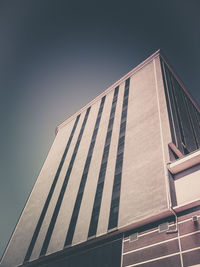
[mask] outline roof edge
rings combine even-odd
[[[97,101],[106,94],[126,80],[126,79],[134,74],[146,65],[159,56],[162,59],[173,74],[183,89],[186,94],[192,102],[198,111],[200,112],[200,108],[196,101],[193,98],[186,88],[186,87],[175,71],[173,69],[169,63],[161,50],[162,49],[158,49],[156,52],[151,55],[146,59],[139,64],[117,81],[106,89],[100,94],[95,97],[95,98],[85,105],[72,115],[57,126],[55,131],[56,135],[60,128],[61,128],[67,124],[72,120],[80,113],[86,109]]]
[[[117,81],[106,89],[100,94],[95,97],[95,98],[85,105],[72,115],[56,127],[55,133],[57,134],[60,129],[61,128],[67,124],[79,114],[97,101],[106,94],[126,80],[129,77],[142,68],[149,63],[155,58],[159,56],[160,56],[161,52],[159,48],[158,50],[146,59],[139,64]]]
[[[190,93],[188,91],[185,85],[179,77],[177,73],[176,73],[168,62],[166,58],[163,54],[163,53],[160,52],[160,56],[165,63],[176,79],[186,94],[194,105],[199,112],[200,112],[200,108],[198,104],[194,99]]]

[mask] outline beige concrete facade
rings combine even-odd
[[[105,102],[104,108],[101,119],[97,136],[91,163],[84,192],[83,198],[80,210],[72,244],[76,244],[87,240],[87,236],[89,228],[90,219],[91,217],[94,199],[96,191],[97,182],[98,176],[100,169],[101,160],[103,152],[104,144],[106,136],[106,131],[108,124],[108,115],[110,111],[111,103],[112,105],[113,92],[110,92],[107,96]]]
[[[167,190],[165,182],[165,162],[163,162],[163,130],[161,133],[161,119],[159,115],[161,112],[160,108],[161,104],[160,102],[158,106],[158,100],[157,89],[159,93],[163,88],[156,88],[154,62],[152,61],[143,68],[134,74],[131,78],[128,113],[127,118],[127,125],[124,158],[123,173],[120,203],[119,226],[120,227],[136,222],[152,215],[158,214],[163,210],[168,209],[169,204],[167,201]],[[169,133],[169,125],[165,132]],[[167,113],[166,108],[163,112]]]
[[[123,98],[125,82],[121,83],[119,89],[118,102],[116,108],[115,118],[113,128],[112,138],[111,140],[110,151],[108,159],[107,171],[106,173],[104,189],[103,194],[101,207],[99,221],[98,223],[97,236],[100,236],[106,234],[108,230],[109,213],[110,211],[111,197],[113,185],[114,177],[114,171],[116,160],[117,148],[119,133],[120,126],[120,122],[122,107]]]
[[[160,53],[159,51],[146,60],[67,120],[57,127],[57,135],[39,176],[8,246],[1,263],[1,267],[12,267],[22,264],[34,231],[57,170],[60,161],[77,115],[81,114],[68,152],[58,180],[30,257],[30,261],[38,258],[47,232],[74,149],[87,108],[91,108],[64,196],[47,250],[47,255],[63,249],[78,190],[80,183],[100,104],[101,98],[106,95],[104,106],[84,192],[73,238],[72,246],[87,241],[87,238],[97,184],[112,102],[115,87],[119,85],[119,91],[108,160],[97,232],[96,237],[108,234],[108,225],[118,142],[124,90],[125,80],[130,77],[128,105],[121,186],[118,225],[118,231],[122,231],[145,220],[150,220],[165,213],[169,213],[171,205],[170,189],[167,165],[169,161],[168,144],[172,142],[160,62]],[[175,188],[178,205],[197,200],[200,196],[199,190],[200,184],[199,180],[200,174],[199,167],[195,166],[189,172],[184,171],[176,175]],[[191,191],[186,190],[188,186],[193,186]]]
[[[10,267],[12,266],[16,266],[22,263],[25,256],[26,251],[32,238],[33,232],[39,219],[41,212],[49,191],[58,166],[62,155],[64,151],[63,143],[66,139],[65,138],[69,136],[73,123],[73,121],[69,123],[69,127],[59,133],[55,139],[53,144],[46,159],[36,182],[27,202],[24,210],[21,216],[10,241],[8,246],[2,259],[1,266],[6,266]]]
[[[179,205],[183,205],[183,204],[192,202],[200,199],[200,189],[199,191],[200,185],[200,164],[199,164],[189,170],[181,172],[174,177],[176,178],[175,185],[177,200],[177,204]]]

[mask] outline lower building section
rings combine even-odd
[[[161,267],[159,266],[166,267],[187,267],[200,264],[200,206],[196,206],[196,207],[177,213],[177,217],[178,221],[176,221],[175,217],[169,217],[165,219],[146,226],[141,227],[141,228],[125,234],[125,237],[123,241],[122,258],[122,267]]]
[[[101,241],[92,245],[91,244],[84,248],[68,249],[63,252],[48,256],[39,258],[38,260],[21,265],[22,266],[39,267],[37,266],[46,267],[103,267],[121,267],[122,243],[122,238],[118,237],[117,239],[105,241]]]
[[[38,266],[45,267],[99,267],[162,267],[185,267],[200,266],[200,205],[190,208],[178,210],[171,216],[162,219],[123,233],[116,231],[104,236],[101,240],[97,240],[96,238],[90,239],[86,242],[76,246],[67,248],[65,250],[49,255],[41,257],[37,260],[21,265],[21,267],[29,266],[32,267]]]

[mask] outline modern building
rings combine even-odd
[[[56,137],[33,189],[14,231],[1,262],[1,267],[17,267],[34,266],[53,267],[57,266],[78,267],[179,267],[200,266],[200,109],[161,53],[157,51],[80,110],[56,128]]]

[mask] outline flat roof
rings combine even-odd
[[[144,67],[146,65],[152,61],[154,59],[158,57],[161,57],[166,64],[177,80],[178,81],[185,92],[200,113],[200,108],[196,102],[194,100],[187,90],[185,86],[178,76],[169,64],[166,59],[164,55],[162,54],[160,49],[157,50],[157,51],[150,56],[145,60],[135,67],[129,72],[113,84],[110,86],[100,94],[97,96],[92,100],[81,108],[79,110],[69,117],[56,127],[56,135],[58,131],[58,130],[63,127],[76,117],[79,114],[85,110],[90,106],[101,99],[103,96],[107,94],[116,87],[118,86],[128,78]]]

